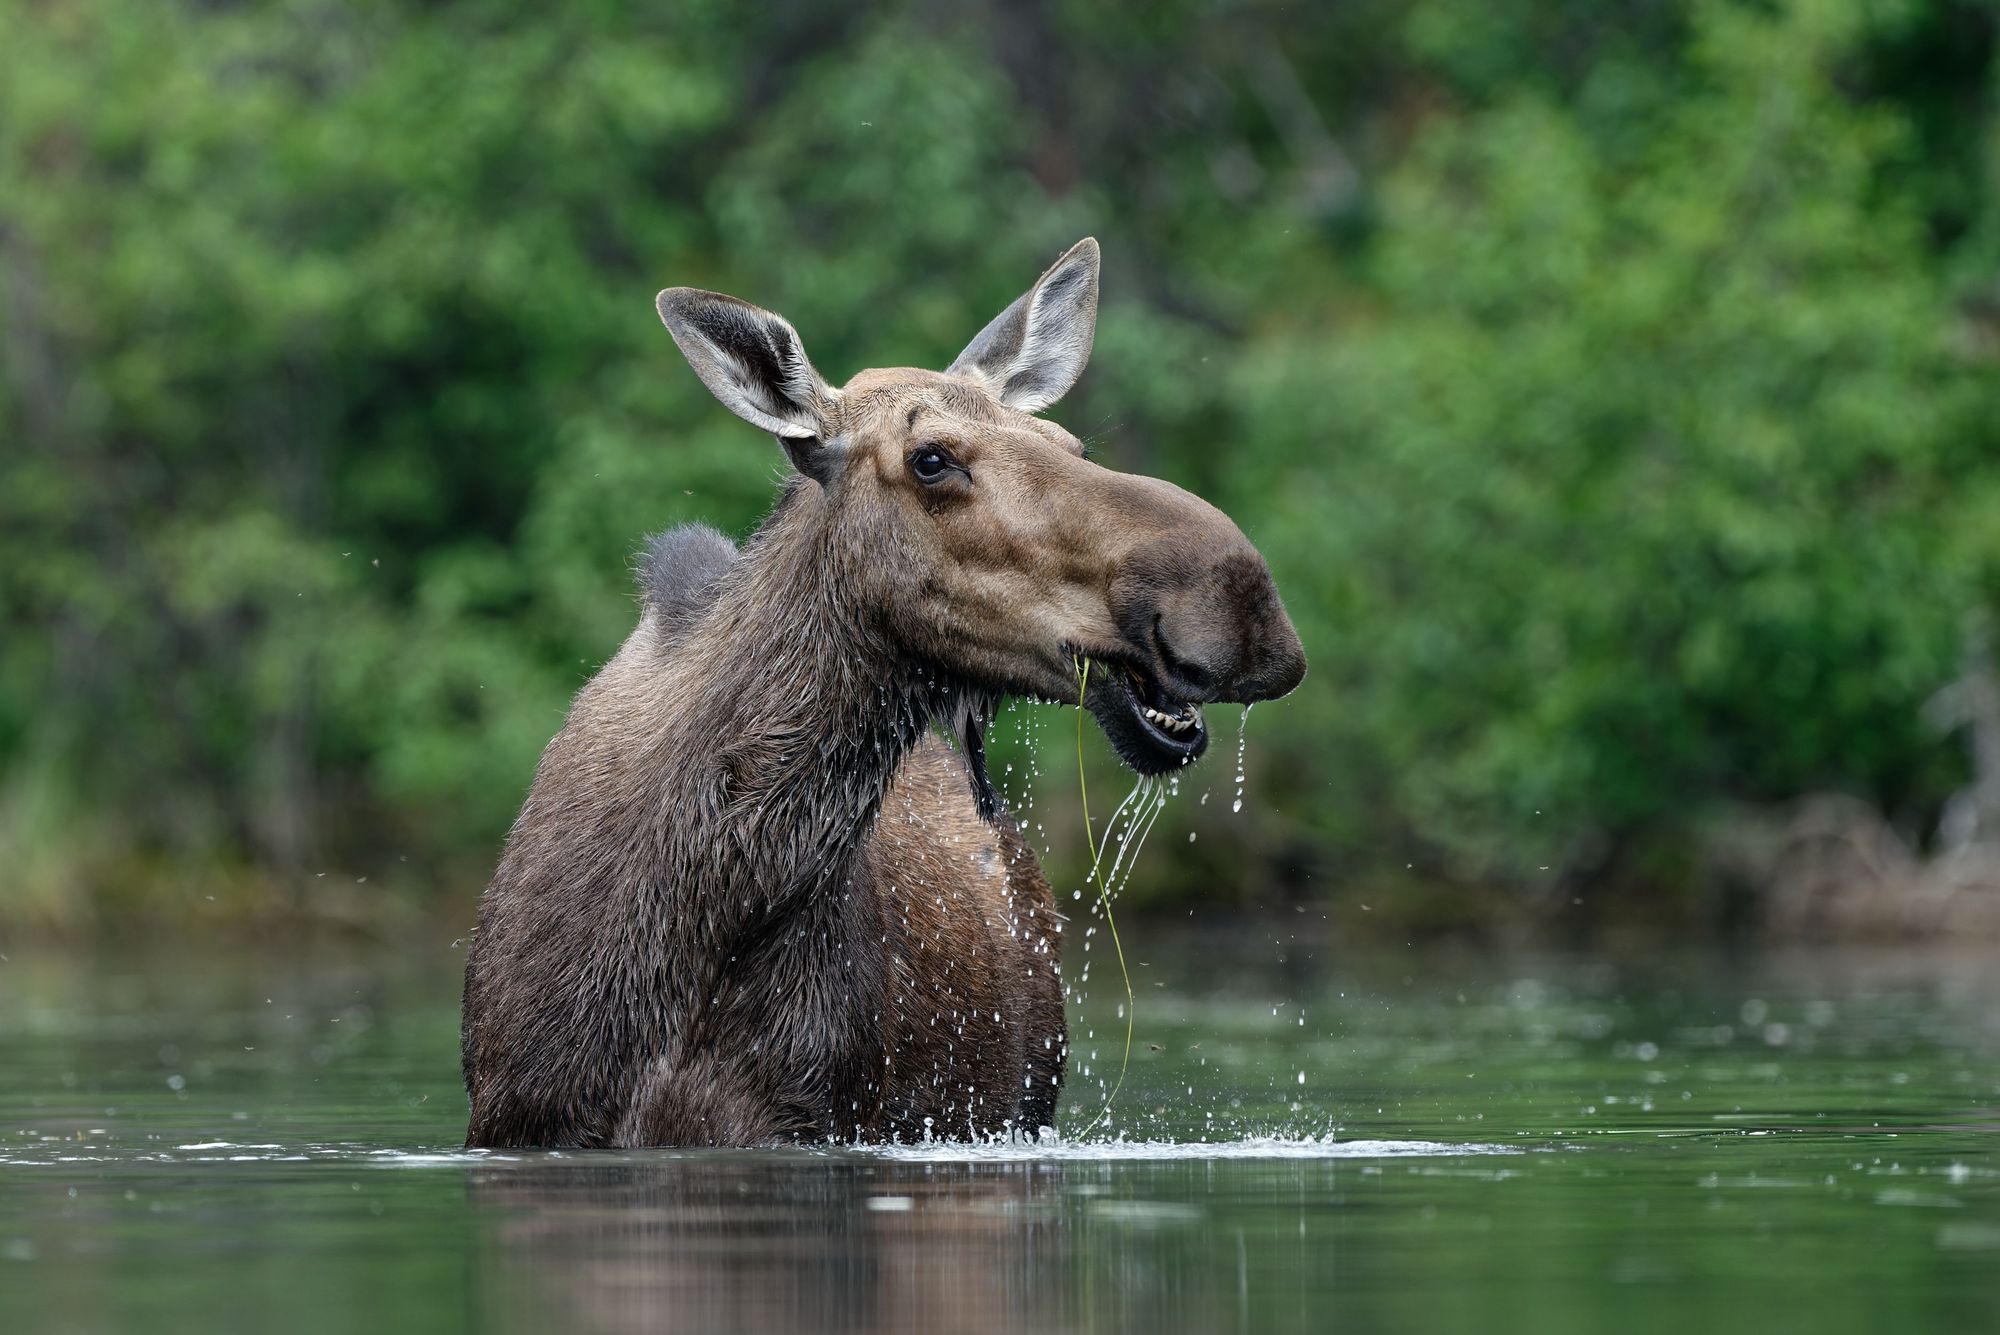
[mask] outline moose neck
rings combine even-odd
[[[715,602],[672,651],[680,706],[673,760],[682,775],[703,775],[700,786],[712,799],[695,812],[676,802],[671,818],[690,881],[717,890],[733,904],[779,913],[838,876],[845,868],[904,756],[931,719],[948,709],[958,688],[899,652],[851,599],[852,581],[836,527],[817,485],[796,483],[720,585]]]

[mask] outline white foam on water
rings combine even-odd
[[[376,1166],[395,1168],[412,1168],[445,1167],[486,1162],[509,1162],[518,1156],[494,1154],[486,1151],[458,1149],[433,1152],[386,1150],[373,1151],[365,1157]]]
[[[1325,1137],[1248,1136],[1233,1140],[1188,1142],[1128,1140],[944,1142],[857,1147],[853,1152],[896,1160],[963,1163],[1032,1161],[1073,1162],[1177,1161],[1326,1159],[1331,1160],[1512,1155],[1523,1153],[1522,1147],[1497,1144],[1374,1139],[1340,1140],[1330,1135]]]
[[[972,1164],[1249,1161],[1260,1160],[1366,1160],[1520,1155],[1525,1147],[1492,1143],[1373,1139],[1341,1140],[1330,1134],[1323,1137],[1254,1136],[1208,1141],[1127,1140],[1123,1139],[943,1141],[880,1145],[807,1146],[739,1151],[691,1148],[566,1151],[497,1151],[448,1148],[407,1150],[354,1144],[246,1145],[224,1142],[196,1142],[164,1152],[0,1155],[0,1166],[53,1167],[81,1164],[171,1164],[316,1163],[396,1169],[424,1169],[571,1159],[583,1163],[654,1161],[664,1158],[709,1158],[739,1154],[824,1159],[851,1156],[901,1162]]]

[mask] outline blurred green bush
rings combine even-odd
[[[1249,809],[1190,799],[1169,812],[1146,892],[1234,901],[1415,877],[1531,893],[1593,877],[1646,888],[1691,860],[1700,820],[1717,806],[1844,788],[1921,830],[1966,776],[1960,748],[1922,723],[1921,703],[1954,676],[1967,617],[1992,606],[2000,557],[2000,74],[1991,6],[1927,0],[1666,4],[1444,0],[1291,8],[1249,3],[677,6],[0,0],[0,852],[0,917],[69,920],[176,905],[233,884],[239,908],[319,905],[329,867],[371,872],[463,908],[571,694],[631,626],[630,560],[643,534],[695,517],[745,532],[773,496],[779,453],[711,404],[657,325],[649,298],[668,282],[723,288],[787,313],[830,376],[873,364],[941,364],[1061,248],[1088,231],[1105,242],[1107,299],[1093,369],[1058,414],[1115,465],[1167,475],[1227,507],[1270,556],[1314,662],[1300,695],[1253,715]],[[1066,722],[1051,732],[1039,809],[1062,840]],[[1228,789],[1226,735],[1200,785]]]

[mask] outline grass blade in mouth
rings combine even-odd
[[[1107,1120],[1128,1070],[1135,1020],[1135,1000],[1129,972],[1105,884],[1099,873],[1101,854],[1092,830],[1083,760],[1083,734],[1084,698],[1087,692],[1091,664],[1088,658],[1078,660],[1079,689],[1076,742],[1080,795],[1087,846],[1091,859],[1089,880],[1095,885],[1121,971],[1121,977],[1127,996],[1125,1011],[1127,1026],[1119,1074],[1099,1112],[1077,1134],[1079,1140]],[[1113,831],[1107,826],[1107,843]],[[1118,813],[1114,813],[1112,825],[1116,824]],[[1119,813],[1123,812],[1126,804],[1120,804]]]

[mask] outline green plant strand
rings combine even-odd
[[[1077,1133],[1079,1139],[1090,1132],[1101,1122],[1107,1122],[1115,1099],[1120,1091],[1128,1068],[1134,1029],[1136,1005],[1130,975],[1123,952],[1107,887],[1099,873],[1101,858],[1096,845],[1088,806],[1087,783],[1084,770],[1083,727],[1084,702],[1091,662],[1086,658],[1078,661],[1079,680],[1076,743],[1080,795],[1087,846],[1091,860],[1088,879],[1096,887],[1114,947],[1127,997],[1126,1015],[1127,1030],[1119,1074],[1098,1114]]]

